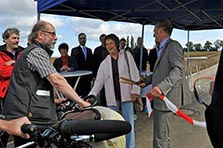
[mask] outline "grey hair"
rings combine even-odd
[[[43,21],[38,21],[33,27],[33,28],[30,35],[30,40],[33,41],[38,37],[38,31],[44,30],[48,30],[48,24],[50,23]]]
[[[19,35],[19,31],[20,32],[17,28],[7,28],[2,35],[3,41],[4,43],[5,41],[5,40],[9,38],[12,33],[16,33],[14,34]]]

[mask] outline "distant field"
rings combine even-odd
[[[207,60],[202,60],[201,65],[201,70],[204,69],[205,69],[214,65],[218,63],[219,62],[220,54],[222,52],[218,51],[211,51],[209,52],[189,52],[189,56],[192,57],[200,57],[204,56],[207,57]],[[192,63],[192,71],[195,72],[196,70],[195,64]],[[187,73],[187,60],[184,60],[185,64],[185,70]],[[185,59],[188,56],[186,51],[184,54]]]

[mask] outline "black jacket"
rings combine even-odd
[[[150,71],[153,72],[153,70],[155,63],[157,59],[157,53],[156,48],[154,48],[150,50],[148,58],[150,60],[148,61],[150,65]]]
[[[219,63],[215,81],[214,89],[212,97],[212,101],[210,105],[207,108],[205,112],[205,116],[206,120],[208,134],[212,144],[214,148],[223,148],[223,90],[223,52],[221,52],[221,55]]]
[[[133,56],[138,69],[140,69],[140,60],[141,50],[137,45],[133,50]],[[143,47],[142,63],[142,70],[146,70],[147,65],[146,64],[148,60],[148,53],[146,49],[146,48]]]
[[[93,73],[94,77],[96,77],[98,69],[101,63],[106,57],[109,53],[105,47],[101,46],[100,46],[96,48],[95,48],[93,56],[94,67],[93,68]]]
[[[87,53],[87,60],[85,60],[84,53],[83,54],[82,49],[79,45],[71,50],[71,57],[75,57],[77,61],[79,68],[79,70],[87,70],[92,71],[93,69],[93,56],[92,51],[91,49],[86,47]],[[82,76],[77,86],[76,92],[77,92],[79,96],[87,96],[90,91],[91,87],[91,85],[92,75],[85,75],[87,76]]]

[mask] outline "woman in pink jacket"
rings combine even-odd
[[[106,44],[106,49],[108,50],[109,54],[101,63],[97,74],[95,82],[93,87],[89,94],[98,95],[98,94],[104,85],[105,90],[105,94],[108,107],[117,111],[120,110],[125,120],[131,124],[132,128],[131,132],[126,136],[126,148],[135,148],[134,122],[134,118],[133,103],[136,99],[140,93],[140,89],[137,85],[124,84],[119,82],[120,77],[123,77],[131,79],[135,81],[139,81],[140,77],[139,76],[139,72],[137,68],[133,58],[130,52],[122,50],[123,51],[119,51],[119,39],[115,34],[111,34],[106,36],[105,40]]]

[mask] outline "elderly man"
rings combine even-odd
[[[32,123],[39,123],[41,122],[51,124],[57,121],[56,111],[54,102],[53,93],[53,87],[55,88],[68,98],[76,102],[82,107],[86,107],[90,105],[90,103],[83,101],[76,93],[73,89],[67,82],[64,77],[61,76],[50,62],[50,57],[52,53],[50,49],[54,48],[57,38],[54,26],[48,22],[42,21],[38,21],[34,26],[32,30],[31,35],[32,44],[27,47],[23,52],[20,57],[15,64],[9,87],[8,92],[6,96],[5,106],[11,106],[3,108],[3,113],[6,117],[6,119],[13,119],[25,116],[27,116]],[[15,139],[15,146],[18,146],[24,143],[21,139]]]

